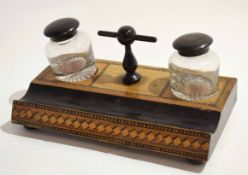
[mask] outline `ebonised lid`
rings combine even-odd
[[[207,52],[208,52],[209,48],[213,41],[212,37],[211,37],[208,35],[201,33],[188,33],[190,34],[186,34],[179,37],[173,42],[173,47],[178,51],[180,55],[189,57],[201,55]]]
[[[44,31],[44,35],[50,38],[52,41],[57,42],[63,41],[68,39],[72,37],[77,33],[77,29],[79,25],[79,21],[77,19],[71,18],[61,18],[63,19],[59,19],[52,22],[48,25],[47,26]]]

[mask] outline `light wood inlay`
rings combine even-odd
[[[211,97],[207,99],[193,102],[189,102],[184,100],[179,99],[171,94],[169,83],[169,73],[168,69],[161,68],[157,68],[146,66],[140,66],[137,70],[142,76],[141,81],[136,84],[129,86],[122,84],[121,79],[125,73],[123,70],[122,66],[119,62],[115,62],[102,60],[97,60],[96,64],[98,69],[97,73],[90,80],[74,83],[63,82],[56,79],[50,67],[47,67],[37,78],[33,80],[33,83],[66,88],[99,93],[113,95],[157,102],[177,105],[195,108],[201,108],[204,110],[211,110],[220,112],[223,108],[226,100],[228,97],[227,95],[236,82],[236,79],[232,78],[223,77],[219,77],[217,92]]]

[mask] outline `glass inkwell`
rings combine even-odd
[[[191,34],[186,34],[179,37],[173,42],[173,46],[177,51],[173,53],[169,60],[170,82],[171,90],[173,94],[177,97],[185,100],[192,101],[204,99],[211,97],[216,91],[218,81],[219,69],[219,58],[215,52],[211,50],[209,50],[209,46],[212,44],[213,40],[210,36],[202,33],[189,33]]]
[[[71,82],[76,82],[88,79],[93,75],[94,75],[97,69],[95,65],[95,60],[91,44],[90,37],[85,33],[77,30],[79,25],[79,21],[73,18],[63,18],[52,22],[46,27],[44,31],[44,35],[50,38],[50,41],[46,44],[45,51],[51,67],[57,79],[62,81]]]

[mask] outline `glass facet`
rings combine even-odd
[[[95,60],[90,40],[89,36],[85,33],[78,31],[76,35],[69,39],[64,41],[58,42],[54,42],[50,40],[47,44],[45,49],[47,57],[57,79],[62,81],[71,82],[76,82],[88,79],[93,75],[94,75],[97,69],[95,65]]]
[[[204,99],[209,97],[215,93],[218,81],[219,69],[219,59],[216,53],[210,50],[205,54],[197,56],[190,57],[186,57],[181,55],[177,52],[176,52],[171,56],[169,61],[170,81],[171,90],[174,95],[179,98],[190,101]]]

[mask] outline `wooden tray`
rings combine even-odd
[[[137,71],[142,75],[142,79],[139,83],[129,86],[123,85],[121,79],[124,74],[121,63],[102,60],[97,60],[97,64],[98,70],[92,79],[76,83],[68,83],[56,80],[50,67],[48,67],[32,81],[26,95],[22,99],[14,101],[12,116],[12,122],[28,127],[61,132],[90,138],[102,141],[134,148],[180,156],[192,160],[198,163],[206,161],[209,157],[215,146],[236,101],[237,95],[237,81],[235,78],[219,77],[218,88],[216,94],[209,99],[192,102],[185,101],[174,97],[171,93],[169,85],[169,73],[167,69],[157,68],[145,66],[139,66]]]

